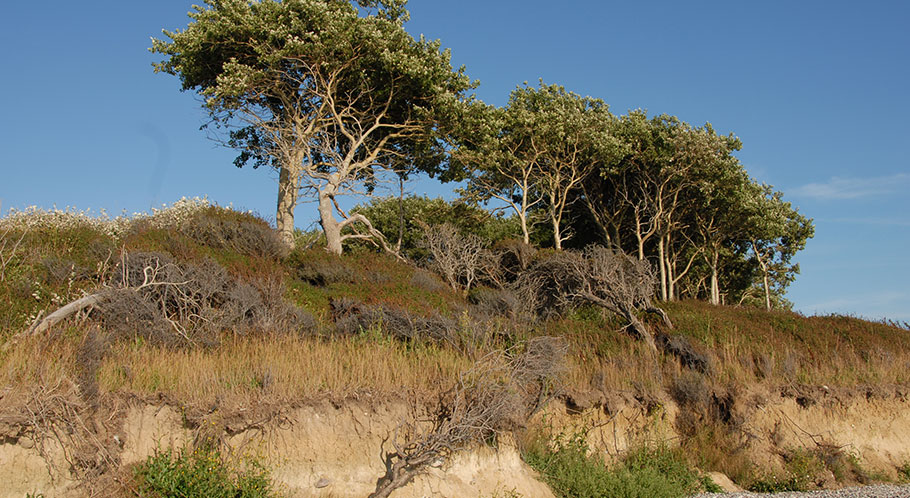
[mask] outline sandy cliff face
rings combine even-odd
[[[270,467],[280,488],[290,497],[364,497],[373,490],[384,469],[381,457],[383,445],[401,421],[414,415],[405,403],[371,405],[354,401],[337,407],[329,402],[290,409],[266,422],[226,426],[225,441],[235,450],[255,455]],[[910,462],[910,404],[904,396],[893,393],[875,396],[860,392],[836,395],[818,388],[811,393],[753,393],[740,410],[742,429],[752,436],[752,449],[757,463],[775,467],[781,449],[832,444],[854,453],[867,467],[893,475],[896,466]],[[392,497],[455,496],[484,497],[518,495],[526,497],[552,497],[552,493],[522,460],[512,441],[506,436],[496,448],[480,447],[459,454],[445,467],[434,467],[404,488],[393,493]],[[553,405],[542,416],[551,430],[568,432],[587,427],[590,442],[597,450],[616,455],[638,440],[676,440],[675,422],[680,409],[669,400],[646,403],[619,396],[592,407],[568,412],[563,404]],[[38,491],[48,497],[84,495],[69,470],[68,454],[54,438],[37,442],[29,432],[7,425],[0,443],[0,497],[21,497]],[[193,438],[193,431],[185,427],[182,415],[173,406],[136,403],[125,409],[117,442],[121,467],[141,461],[157,448],[182,446]]]

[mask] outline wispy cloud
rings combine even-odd
[[[866,178],[851,178],[833,177],[825,183],[811,183],[797,188],[792,191],[794,195],[824,200],[832,200],[855,199],[873,196],[885,195],[905,190],[910,184],[910,174],[900,173],[894,175]]]

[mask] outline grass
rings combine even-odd
[[[368,340],[358,337],[324,339],[309,337],[282,336],[274,338],[231,338],[217,348],[209,349],[170,350],[133,344],[118,344],[102,363],[97,374],[100,388],[106,392],[131,392],[149,395],[162,393],[188,404],[203,406],[215,400],[231,400],[269,399],[272,403],[291,402],[329,394],[341,398],[367,392],[380,397],[395,397],[414,390],[427,393],[449,387],[456,375],[471,363],[468,359],[450,350],[430,344],[410,345],[395,341]]]
[[[557,496],[563,498],[592,498],[596,497],[613,498],[673,498],[691,495],[707,487],[713,490],[717,488],[703,479],[675,452],[664,446],[641,446],[630,451],[618,462],[610,464],[596,454],[589,454],[588,444],[581,433],[557,437],[553,443],[546,438],[534,439],[524,451],[523,456],[526,462],[539,472]]]
[[[270,235],[264,222],[248,214],[207,206],[172,217],[147,218],[132,224],[106,225],[61,215],[66,223],[0,227],[0,235],[22,241],[14,255],[7,251],[0,289],[0,343],[0,383],[5,386],[4,403],[9,410],[45,386],[93,386],[102,396],[163,396],[171,402],[198,409],[294,403],[323,397],[346,398],[366,394],[379,401],[419,392],[424,400],[450,386],[484,348],[497,348],[541,334],[566,337],[570,348],[564,381],[570,391],[625,391],[648,398],[667,392],[688,372],[673,355],[651,352],[644,344],[619,331],[624,323],[591,307],[537,324],[511,323],[504,319],[484,325],[506,333],[470,352],[421,340],[405,342],[395,340],[380,326],[344,337],[334,333],[330,300],[349,296],[371,306],[387,306],[419,316],[441,315],[461,319],[468,305],[464,297],[406,263],[362,249],[337,258],[319,249],[297,250],[287,254],[262,249],[260,242]],[[243,336],[224,330],[216,346],[160,347],[133,337],[103,344],[104,350],[92,355],[86,350],[99,326],[89,316],[72,320],[46,336],[9,343],[10,336],[28,327],[39,313],[46,313],[104,284],[121,251],[163,251],[180,261],[212,259],[241,281],[275,280],[284,283],[286,299],[317,317],[318,329],[305,335],[283,331],[263,331]],[[910,332],[905,327],[842,316],[806,317],[798,314],[685,301],[662,303],[676,327],[665,331],[653,316],[643,316],[655,330],[682,335],[714,365],[695,387],[710,390],[759,385],[771,389],[798,383],[834,387],[910,384]],[[681,488],[656,474],[679,476],[687,487],[692,481],[683,466],[719,470],[741,483],[753,482],[761,490],[805,487],[799,467],[820,459],[833,472],[856,477],[854,466],[820,456],[792,457],[784,475],[759,474],[741,451],[740,434],[713,420],[698,420],[700,428],[681,442],[680,453],[654,447],[611,467],[590,456],[570,438],[555,450],[545,444],[530,448],[525,455],[565,488],[565,496],[589,496],[601,486],[622,490],[611,496],[659,496]],[[587,487],[588,491],[570,491],[572,479]],[[910,481],[910,464],[899,471]]]

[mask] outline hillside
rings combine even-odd
[[[653,335],[656,349],[626,331],[627,320],[587,304],[542,317],[528,317],[515,294],[483,285],[465,294],[426,269],[361,246],[339,258],[318,248],[288,250],[268,224],[254,215],[189,201],[141,218],[108,220],[61,212],[19,213],[0,224],[0,336],[3,340],[0,401],[0,462],[40,458],[47,476],[14,488],[18,491],[103,496],[144,492],[155,456],[179,457],[165,449],[203,448],[230,468],[243,463],[227,456],[243,439],[286,495],[303,496],[325,489],[339,497],[369,492],[383,475],[382,449],[397,441],[408,443],[389,463],[441,434],[448,437],[430,461],[448,461],[452,476],[495,460],[504,474],[533,466],[557,496],[572,496],[561,479],[586,464],[610,473],[604,482],[652,482],[646,471],[678,476],[682,485],[665,493],[694,492],[708,484],[696,471],[724,473],[745,489],[797,489],[906,478],[910,472],[910,419],[906,412],[910,376],[910,343],[906,324],[877,323],[844,316],[807,317],[792,313],[682,301],[656,303],[667,313],[671,327],[654,312],[636,315]],[[482,496],[512,496],[538,488],[524,481],[495,489],[496,477],[485,476],[473,489]],[[365,471],[346,491],[330,484],[342,480],[337,470],[362,463]],[[295,484],[290,474],[318,476],[320,456],[324,456],[325,487]],[[409,486],[432,486],[432,476],[445,483],[445,471],[433,470],[393,492],[402,497]],[[274,438],[281,424],[293,426],[295,446],[287,441],[282,454]],[[279,460],[292,460],[303,446],[315,464],[270,465]],[[88,303],[54,321],[54,312],[75,301]],[[157,439],[130,430],[155,426]]]

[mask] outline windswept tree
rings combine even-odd
[[[152,51],[167,56],[154,70],[180,76],[183,90],[197,91],[216,126],[227,131],[227,143],[240,151],[234,165],[272,166],[280,173],[276,225],[288,244],[293,240],[294,212],[301,189],[315,193],[328,251],[340,255],[345,238],[383,238],[363,215],[349,215],[339,208],[336,196],[368,190],[382,169],[401,173],[405,168],[436,172],[444,156],[439,134],[463,100],[463,93],[473,85],[461,70],[452,70],[448,51],[441,51],[439,43],[413,39],[402,26],[408,17],[403,0],[271,0],[209,0],[189,14],[193,20],[184,31],[164,32],[171,41],[153,40]]]
[[[550,223],[557,250],[572,236],[564,222],[568,207],[579,198],[577,191],[583,179],[608,157],[616,145],[609,132],[612,116],[603,100],[578,95],[558,85],[547,85],[541,82],[538,88],[525,85],[512,91],[508,104],[502,109],[486,109],[486,126],[475,126],[455,153],[455,157],[472,171],[469,181],[462,194],[469,199],[485,201],[496,199],[512,209],[521,223],[524,242],[529,243],[535,214],[541,213]]]
[[[792,261],[796,253],[804,248],[808,239],[814,237],[814,227],[811,220],[802,215],[788,202],[784,201],[781,193],[773,190],[769,185],[756,186],[758,192],[749,199],[748,208],[751,215],[748,222],[748,242],[752,252],[752,256],[757,263],[760,270],[760,279],[766,310],[772,310],[772,295],[781,296],[786,288],[799,272],[799,264]]]

